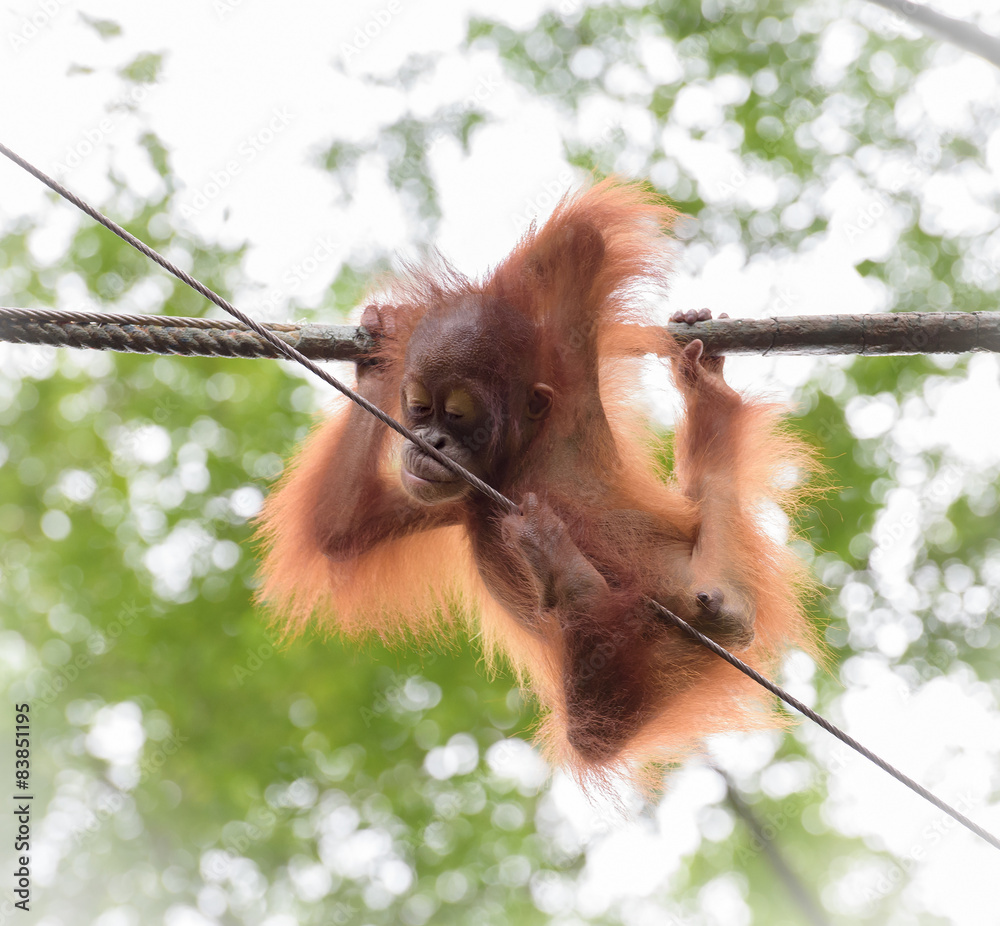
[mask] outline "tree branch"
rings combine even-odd
[[[751,845],[763,853],[771,865],[778,879],[784,886],[811,926],[830,926],[830,921],[818,903],[777,847],[773,835],[775,828],[773,824],[764,824],[740,793],[729,775],[719,767],[713,764],[709,766],[724,780],[728,803],[746,825],[753,838]]]
[[[927,7],[905,0],[868,0],[872,3],[919,24],[925,31],[981,57],[1000,68],[1000,39],[985,33],[975,25],[947,16]]]

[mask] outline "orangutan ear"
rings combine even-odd
[[[530,387],[527,408],[527,417],[532,420],[541,420],[548,416],[553,405],[554,391],[549,385],[542,383],[535,383]]]

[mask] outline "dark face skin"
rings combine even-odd
[[[496,446],[493,428],[508,428],[511,420],[518,415],[528,440],[551,407],[552,389],[541,383],[514,384],[514,402],[495,400],[508,394],[508,384],[489,380],[483,373],[495,369],[494,360],[502,333],[485,331],[473,304],[418,329],[411,338],[401,390],[402,415],[404,423],[427,442],[487,482],[496,471],[496,460],[491,458],[491,447]],[[429,506],[463,499],[472,489],[470,485],[421,451],[417,446],[407,441],[402,452],[401,478],[404,489],[416,500]],[[493,421],[489,409],[501,409],[500,421]]]

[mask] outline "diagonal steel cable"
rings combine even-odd
[[[408,440],[451,472],[463,479],[503,507],[513,512],[520,511],[510,500],[355,391],[341,382],[256,320],[242,312],[212,290],[73,193],[0,142],[0,152],[92,218],[196,291],[250,328],[289,359],[296,361]]]
[[[665,619],[773,694],[885,771],[890,775],[996,848],[1000,849],[1000,840],[949,804],[878,756],[838,727],[718,644],[656,601],[647,599]]]
[[[289,358],[299,363],[400,434],[410,440],[452,472],[513,513],[520,513],[519,506],[442,453],[363,397],[323,370],[293,347],[174,264],[0,142],[0,152],[132,246],[250,328]],[[999,850],[1000,840],[918,783],[872,752],[836,726],[656,601],[646,598],[663,618],[853,749],[919,795]]]

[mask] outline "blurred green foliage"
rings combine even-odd
[[[419,653],[313,637],[281,642],[252,603],[255,565],[249,518],[309,422],[312,396],[302,379],[275,363],[87,354],[18,347],[0,378],[0,602],[3,621],[0,670],[11,699],[32,701],[38,836],[54,871],[37,900],[54,922],[80,923],[110,909],[139,911],[129,922],[162,922],[171,910],[195,906],[216,923],[256,923],[285,910],[301,923],[544,923],[566,906],[585,855],[539,805],[542,780],[516,778],[508,737],[527,738],[534,718],[506,675],[490,679],[469,644]],[[805,249],[827,229],[819,194],[845,164],[865,178],[865,149],[892,151],[915,162],[928,149],[938,171],[980,158],[979,127],[924,149],[893,121],[895,101],[923,67],[930,44],[865,32],[852,62],[820,80],[823,31],[844,11],[795,1],[660,3],[561,7],[522,32],[485,19],[470,24],[468,47],[495,52],[509,75],[571,117],[596,98],[648,114],[653,129],[637,140],[621,125],[567,139],[567,158],[585,168],[647,175],[696,222],[691,246],[739,244],[748,258]],[[898,466],[882,439],[855,439],[845,411],[850,400],[891,394],[899,406],[922,395],[929,379],[962,376],[967,366],[915,357],[857,361],[803,388],[800,426],[824,455],[834,489],[806,512],[799,527],[829,594],[821,608],[831,663],[814,681],[821,709],[841,691],[836,669],[854,654],[878,651],[872,639],[852,630],[837,590],[849,582],[876,587],[869,569],[873,530]],[[923,632],[895,662],[918,682],[963,665],[993,681],[1000,639],[980,621],[934,616],[956,566],[966,567],[965,586],[987,584],[981,571],[996,551],[996,492],[958,489],[918,547]],[[205,302],[109,234],[82,219],[61,262],[41,267],[31,256],[27,221],[0,238],[0,276],[8,305],[54,305],[60,278],[76,273],[95,302],[110,309],[151,279],[170,315],[204,315]],[[885,855],[823,822],[824,774],[798,731],[783,736],[774,761],[807,770],[802,788],[778,800],[744,781],[750,803],[816,896],[857,864],[889,864]],[[858,264],[859,273],[884,285],[893,309],[984,308],[993,300],[963,260],[969,243],[921,230],[918,192],[903,186],[890,197],[906,219],[888,257]],[[388,183],[432,231],[440,213],[428,149],[443,135],[467,144],[488,118],[483,111],[443,108],[427,118],[407,113],[365,143],[334,136],[317,158],[350,192],[352,172],[369,158],[382,157]],[[671,883],[671,921],[697,922],[700,889],[721,873],[736,872],[755,924],[802,921],[760,847],[737,820],[729,839],[704,839]],[[118,181],[103,208],[154,247],[186,255],[194,275],[223,293],[239,286],[245,249],[185,238],[161,220],[174,209],[169,149],[148,132],[141,144],[168,192],[139,205]],[[709,191],[657,140],[667,127],[728,147],[777,185],[771,206],[753,209],[718,190]],[[727,82],[719,122],[678,124],[675,106],[681,89]],[[361,297],[370,267],[343,266],[316,316],[331,320]],[[901,881],[857,914],[836,922],[884,923]],[[121,71],[125,81],[159,79],[161,56],[149,54]],[[675,79],[659,81],[649,63],[668,49],[679,65]],[[434,69],[434,61],[417,55],[400,76],[401,87]],[[925,453],[926,481],[955,464]],[[839,134],[837,144],[820,142],[820,123]],[[101,36],[115,35],[114,23],[92,21]],[[616,909],[587,921],[621,922]],[[132,730],[145,737],[127,749]]]

